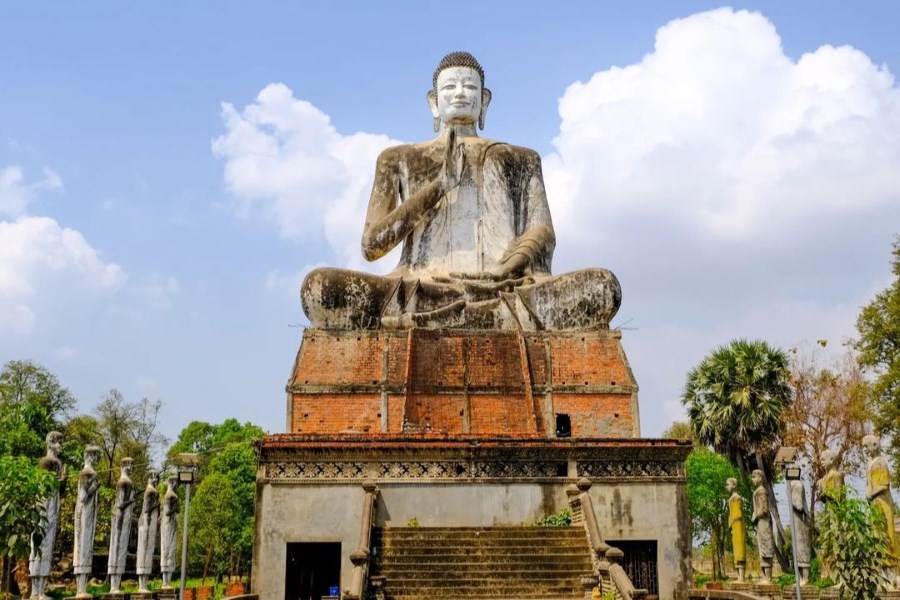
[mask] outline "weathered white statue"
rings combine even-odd
[[[134,490],[130,475],[133,462],[131,458],[122,458],[120,466],[120,477],[117,482],[115,495],[112,509],[109,552],[108,561],[108,572],[110,580],[110,593],[121,593],[121,581],[125,570],[128,546],[133,518]]]
[[[67,474],[67,466],[60,461],[59,454],[61,450],[63,437],[61,433],[53,431],[46,436],[47,452],[39,463],[39,467],[56,475],[59,483],[44,501],[41,508],[45,519],[45,528],[43,537],[37,545],[34,535],[31,540],[31,550],[29,564],[29,572],[31,580],[31,598],[35,600],[49,600],[44,591],[50,571],[52,556],[58,525],[60,501],[60,495],[64,491]]]
[[[159,478],[156,470],[149,470],[147,476],[147,484],[144,494],[138,525],[138,539],[136,563],[136,572],[138,576],[140,592],[149,592],[147,585],[153,566],[153,560],[159,528],[160,506],[159,493],[156,488]]]
[[[751,475],[751,479],[754,486],[753,499],[753,512],[751,520],[756,526],[757,543],[759,552],[762,574],[761,583],[770,583],[772,573],[772,563],[774,555],[774,539],[768,503],[767,491],[764,485],[764,473],[760,470],[754,470]]]
[[[795,544],[797,565],[800,573],[800,585],[806,585],[809,580],[811,557],[809,530],[809,510],[804,487],[802,481],[795,480],[790,483],[791,495],[791,507],[793,512],[795,535],[793,542]]]
[[[302,306],[313,327],[327,329],[442,327],[482,329],[568,330],[607,327],[621,303],[621,288],[613,273],[604,269],[590,269],[554,276],[550,271],[556,240],[544,187],[540,156],[533,150],[477,137],[476,124],[482,129],[492,94],[484,85],[484,71],[476,59],[468,52],[454,52],[444,57],[436,68],[427,97],[438,136],[432,141],[388,148],[379,156],[362,239],[362,251],[367,260],[377,260],[399,245],[403,248],[398,266],[387,276],[329,268],[312,270],[301,289]]]
[[[76,579],[76,599],[88,599],[93,597],[87,591],[87,582],[92,570],[93,548],[97,516],[97,491],[100,485],[94,467],[100,459],[101,448],[92,445],[85,448],[84,457],[84,466],[79,475],[78,488],[75,510],[74,537],[73,569]]]
[[[726,483],[727,489],[731,494],[728,501],[728,520],[732,535],[733,554],[734,558],[735,566],[738,572],[738,581],[743,583],[745,579],[746,559],[746,529],[743,514],[743,500],[737,490],[737,480],[734,478],[729,478]]]
[[[162,577],[162,588],[171,589],[171,577],[175,570],[175,554],[177,543],[178,515],[180,503],[175,491],[177,484],[177,475],[169,475],[168,480],[168,486],[161,505],[160,548],[160,565]]]
[[[868,435],[863,438],[863,446],[870,458],[867,468],[866,496],[869,502],[878,508],[885,518],[885,529],[882,533],[886,536],[889,550],[893,555],[894,569],[893,578],[896,584],[900,584],[900,571],[897,563],[900,556],[900,547],[895,528],[895,508],[890,488],[891,474],[887,460],[881,455],[880,441],[876,436]]]

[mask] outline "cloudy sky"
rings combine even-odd
[[[388,271],[390,258],[368,266],[359,254],[359,238],[376,155],[389,144],[431,138],[431,120],[424,99],[435,63],[449,50],[468,49],[481,60],[494,96],[484,135],[539,151],[558,237],[554,272],[601,265],[617,272],[625,297],[616,322],[639,382],[644,434],[656,435],[683,413],[678,400],[685,373],[713,347],[739,336],[762,338],[784,347],[827,338],[833,348],[852,334],[858,309],[890,281],[890,243],[900,229],[900,95],[893,73],[900,69],[900,4],[881,2],[754,2],[725,7],[710,2],[498,2],[457,4],[416,2],[199,3],[21,3],[4,6],[0,20],[0,361],[31,358],[57,374],[87,412],[113,386],[133,401],[145,396],[164,400],[163,430],[172,437],[191,420],[250,419],[272,432],[283,430],[284,387],[305,321],[297,299],[301,275],[317,264]]]

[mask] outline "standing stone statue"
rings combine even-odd
[[[93,597],[87,593],[87,582],[92,570],[93,549],[97,515],[97,491],[100,485],[94,467],[100,459],[101,451],[99,447],[91,445],[85,448],[84,457],[84,466],[79,475],[77,496],[75,510],[74,537],[73,569],[76,579],[76,599],[89,599]]]
[[[729,478],[726,483],[727,490],[732,493],[728,500],[728,520],[732,535],[733,554],[734,558],[735,566],[738,572],[738,581],[743,583],[745,579],[746,559],[746,528],[743,516],[743,500],[737,491],[737,480],[734,478]]]
[[[331,268],[316,269],[307,276],[300,291],[303,308],[313,327],[323,329],[407,329],[412,327],[535,330],[570,330],[607,327],[621,304],[621,288],[613,273],[604,269],[588,269],[560,275],[551,275],[551,263],[556,240],[544,186],[540,156],[533,150],[477,137],[476,125],[481,129],[493,94],[484,86],[485,74],[477,59],[465,51],[447,54],[435,68],[427,98],[438,137],[428,142],[389,147],[378,158],[362,239],[363,256],[371,261],[382,257],[398,246],[403,246],[398,266],[386,276]]]
[[[838,455],[834,450],[826,449],[820,456],[820,461],[824,467],[828,470],[825,476],[819,481],[820,497],[823,502],[841,499],[843,495],[844,479],[844,474],[840,469],[840,463]]]
[[[866,496],[869,502],[878,508],[885,518],[885,529],[882,533],[887,537],[888,549],[892,556],[894,564],[894,576],[895,582],[900,583],[900,574],[897,563],[900,556],[900,547],[895,529],[895,509],[890,487],[891,474],[887,460],[881,455],[880,441],[876,436],[868,435],[863,438],[863,446],[871,459],[867,466],[867,473]]]
[[[804,487],[802,481],[796,479],[790,483],[791,495],[791,504],[794,520],[794,532],[795,536],[793,540],[796,550],[797,565],[800,573],[800,585],[806,585],[809,580],[811,557],[809,530],[810,516]]]
[[[121,593],[121,582],[125,569],[128,546],[133,518],[134,490],[130,475],[133,462],[131,458],[123,458],[120,465],[120,477],[117,483],[115,496],[113,501],[108,562],[108,572],[110,580],[110,593],[115,594]]]
[[[163,498],[161,509],[160,557],[162,580],[162,588],[171,590],[171,577],[175,570],[175,554],[177,542],[179,500],[175,491],[177,484],[177,475],[169,475],[167,490]]]
[[[753,494],[753,512],[751,520],[756,525],[757,543],[759,552],[762,575],[761,583],[770,583],[772,574],[772,562],[774,555],[774,542],[773,533],[769,510],[767,490],[763,484],[764,480],[764,475],[762,471],[757,469],[752,472],[751,479],[755,488]]]
[[[49,573],[58,524],[60,503],[60,496],[64,492],[67,475],[67,466],[60,461],[59,454],[61,450],[63,437],[61,433],[54,431],[46,436],[47,454],[39,461],[39,467],[56,475],[59,484],[43,502],[41,509],[45,519],[45,529],[40,544],[36,544],[34,534],[31,539],[31,550],[29,564],[29,572],[31,580],[31,599],[36,600],[49,600],[44,591]]]
[[[138,576],[140,592],[149,592],[147,585],[149,576],[152,572],[156,540],[159,528],[160,506],[159,494],[156,488],[159,480],[158,473],[154,470],[149,470],[147,484],[144,494],[138,525],[138,538],[136,570]]]

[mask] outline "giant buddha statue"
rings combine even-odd
[[[588,269],[555,276],[551,274],[551,262],[556,240],[543,183],[540,156],[532,150],[478,137],[475,126],[482,130],[492,94],[484,85],[484,71],[472,54],[457,51],[444,57],[435,70],[427,99],[438,135],[433,141],[389,147],[379,156],[362,239],[362,251],[367,260],[377,260],[402,244],[399,265],[385,276],[332,268],[314,269],[303,282],[300,299],[312,326],[323,329],[403,329],[416,327],[487,329],[568,330],[606,328],[621,304],[621,288],[614,274],[604,269]]]

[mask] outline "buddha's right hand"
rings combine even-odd
[[[465,150],[464,145],[457,143],[455,130],[451,128],[448,134],[448,140],[442,169],[440,182],[442,194],[458,186],[465,166]]]

